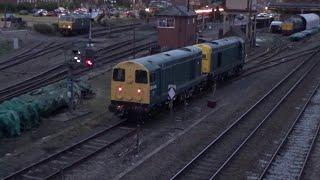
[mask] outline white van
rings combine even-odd
[[[274,33],[281,33],[281,26],[283,22],[281,21],[272,21],[269,28],[269,32]]]

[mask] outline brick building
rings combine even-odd
[[[320,13],[320,0],[277,0],[278,1],[274,1],[269,4],[269,9],[280,13],[294,14],[299,13],[308,13],[312,12],[316,13]]]
[[[196,18],[197,16],[195,12],[186,8],[188,7],[182,6],[178,6],[174,5],[165,10],[161,12],[157,15],[158,23],[158,44],[163,50],[174,49],[185,46],[195,44],[196,40],[196,31],[197,25]]]
[[[29,3],[44,2],[58,2],[62,0],[3,0],[0,2],[7,3],[15,4],[24,3]]]

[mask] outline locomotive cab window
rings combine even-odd
[[[140,83],[147,84],[148,82],[147,72],[143,70],[136,70],[135,73],[135,81],[136,83]]]
[[[113,75],[113,80],[115,81],[119,81],[124,82],[125,80],[125,70],[120,68],[116,68],[115,70],[114,68]]]
[[[208,60],[207,57],[207,55],[206,54],[202,54],[202,60]]]

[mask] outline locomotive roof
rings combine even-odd
[[[59,17],[59,19],[65,18],[80,19],[85,19],[83,18],[87,19],[88,17],[88,19],[90,18],[86,15],[76,14],[71,13],[73,14],[64,15]]]
[[[181,59],[201,53],[201,51],[199,48],[192,46],[188,46],[182,48],[165,52],[156,54],[154,55],[144,57],[133,60],[131,60],[131,62],[135,62],[144,65],[149,71],[153,71],[161,67],[165,66],[169,66],[179,61],[181,61]]]
[[[214,47],[219,48],[217,47],[222,47],[237,43],[244,43],[244,40],[242,38],[234,36],[226,38],[225,38],[217,40],[216,40],[209,42],[203,43],[206,44],[207,44]]]

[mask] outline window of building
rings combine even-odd
[[[175,22],[174,18],[162,18],[158,19],[158,27],[163,28],[174,28],[175,24]]]
[[[136,70],[135,73],[135,81],[136,83],[140,83],[147,84],[148,82],[147,72],[143,70]]]
[[[115,81],[119,81],[124,82],[125,80],[125,70],[120,68],[117,68],[113,70],[113,80]]]

